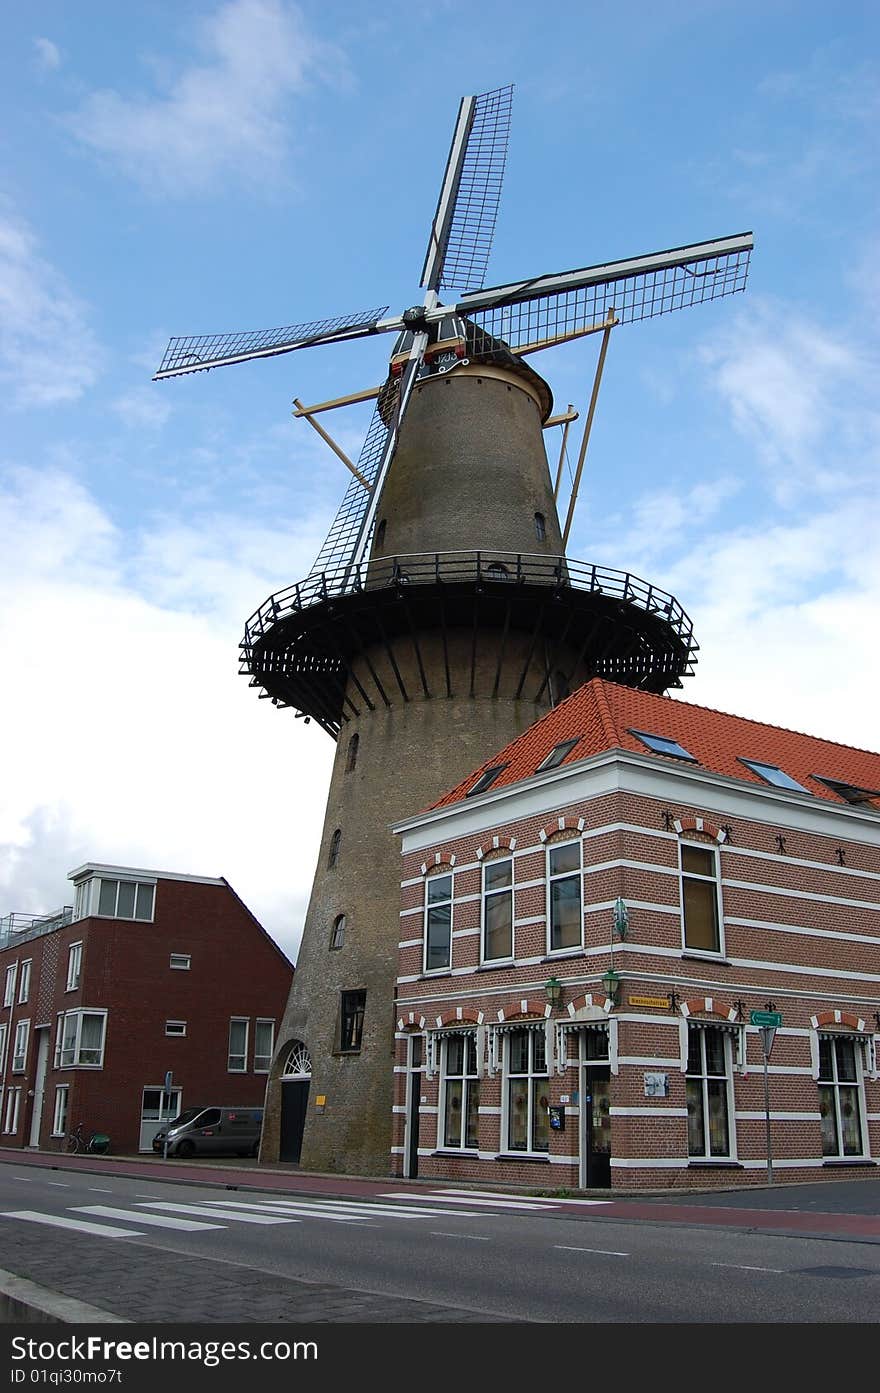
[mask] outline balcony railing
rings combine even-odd
[[[11,913],[0,919],[0,950],[54,931],[71,923],[73,919],[73,907],[68,905],[49,914],[36,916],[17,913]]]
[[[403,555],[373,560],[337,570],[318,573],[269,597],[247,622],[242,646],[247,656],[253,644],[265,635],[278,621],[340,596],[394,586],[483,584],[546,585],[601,594],[663,617],[686,647],[695,651],[692,622],[674,596],[628,572],[544,554],[530,554],[472,550]]]

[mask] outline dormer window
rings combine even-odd
[[[154,896],[155,886],[151,884],[119,879],[101,879],[97,914],[103,916],[124,919],[148,921],[153,920]]]
[[[842,781],[833,779],[824,776],[812,775],[814,779],[829,789],[845,802],[855,806],[864,805],[870,805],[880,802],[880,790],[865,788]]]
[[[629,733],[635,736],[652,752],[674,757],[692,762],[698,762],[693,755],[674,739],[630,728]]]
[[[765,782],[776,787],[804,792],[810,791],[779,767],[771,764],[739,757],[739,762],[743,764]]]
[[[538,766],[536,772],[541,772],[553,769],[559,766],[577,745],[579,737],[570,740],[561,742],[555,746]]]

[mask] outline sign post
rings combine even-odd
[[[168,1114],[165,1124],[165,1129],[163,1145],[163,1160],[167,1160],[168,1142],[168,1127],[170,1123],[170,1115],[172,1095],[173,1071],[168,1070],[165,1075],[164,1086],[162,1097],[163,1106],[162,1110]]]
[[[750,1013],[750,1023],[760,1029],[762,1037],[764,1077],[764,1096],[767,1166],[767,1180],[769,1186],[773,1184],[769,1078],[769,1060],[773,1045],[777,1028],[781,1025],[782,1016],[779,1012],[767,1010],[755,1010]]]

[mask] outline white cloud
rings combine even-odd
[[[171,413],[171,406],[169,401],[148,387],[127,392],[110,403],[111,408],[126,426],[135,429],[157,430],[166,423]]]
[[[244,618],[275,586],[283,533],[288,577],[303,565],[293,524],[279,523],[272,535],[255,535],[234,518],[207,520],[198,531],[156,525],[133,542],[69,474],[16,470],[0,497],[0,578],[5,599],[0,618],[0,649],[8,655],[16,677],[0,689],[3,728],[8,732],[0,792],[0,882],[5,911],[39,912],[63,903],[69,894],[66,872],[85,859],[226,877],[288,954],[295,953],[313,872],[320,826],[313,800],[296,792],[326,785],[334,747],[328,737],[259,701],[237,669],[237,644]],[[313,536],[300,541],[311,557]]]
[[[0,383],[7,389],[14,404],[21,407],[50,406],[76,401],[98,376],[99,352],[89,324],[87,307],[71,292],[62,275],[39,254],[36,238],[23,220],[0,213]]]
[[[199,42],[203,58],[184,69],[162,94],[133,97],[110,90],[96,91],[69,120],[71,130],[84,143],[150,191],[181,193],[210,188],[230,175],[256,183],[269,173],[276,179],[289,151],[289,124],[284,107],[292,95],[304,90],[312,79],[335,80],[345,73],[345,61],[335,49],[311,36],[299,7],[281,0],[231,0],[200,24]]]
[[[33,40],[38,66],[44,71],[53,71],[61,66],[61,53],[57,45],[47,38],[43,37],[37,37]]]

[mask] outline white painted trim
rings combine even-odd
[[[686,1107],[623,1107],[611,1106],[609,1110],[611,1117],[622,1117],[667,1118],[671,1117],[686,1118],[688,1114]]]
[[[819,1111],[813,1112],[779,1111],[771,1106],[770,1116],[772,1121],[803,1121],[819,1123],[821,1119]],[[737,1110],[735,1116],[737,1120],[765,1122],[765,1114],[763,1110]]]
[[[832,931],[797,925],[731,916],[727,916],[726,921],[729,924],[775,932],[815,938],[826,938],[856,942],[867,945],[880,945],[880,937],[843,931]]]
[[[225,879],[204,877],[180,873],[152,870],[96,863],[86,863],[68,873],[67,879],[74,882],[93,877],[105,877],[111,879],[134,879],[142,882],[155,884],[161,880],[167,880],[216,886],[227,886]]]
[[[731,879],[725,879],[723,883],[727,886],[744,889],[754,893],[761,893],[806,900],[814,902],[835,904],[849,908],[867,909],[880,912],[880,901],[867,901],[822,894],[818,892],[804,891],[758,883]]]

